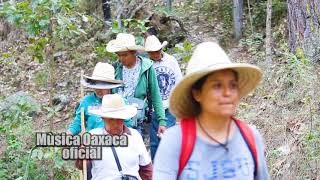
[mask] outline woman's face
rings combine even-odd
[[[239,94],[238,83],[235,72],[232,70],[222,70],[213,73],[209,75],[203,84],[200,90],[193,89],[192,92],[193,97],[200,105],[201,109],[201,113],[209,113],[215,116],[225,117],[229,117],[234,115],[237,106],[239,101]]]
[[[112,93],[111,92],[111,90],[109,89],[95,89],[95,91],[96,95],[100,98],[103,98],[104,95]]]

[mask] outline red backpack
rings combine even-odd
[[[182,119],[180,123],[182,134],[182,140],[180,156],[179,161],[179,165],[178,176],[176,177],[179,177],[182,171],[186,165],[192,153],[195,144],[196,136],[196,122],[194,118],[185,118],[187,119]],[[254,169],[254,176],[256,177],[257,173],[258,163],[258,158],[256,146],[254,136],[252,131],[250,127],[244,122],[240,120],[233,118],[232,118],[236,124],[240,131],[242,136],[244,139],[251,153],[254,163],[255,168]]]

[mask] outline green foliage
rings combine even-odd
[[[320,148],[318,147],[320,144],[320,130],[319,128],[312,131],[311,131],[307,134],[306,135],[304,141],[305,144],[308,152],[307,155],[309,156],[305,157],[310,161],[318,160],[320,157]]]
[[[122,26],[121,27],[117,21],[113,21],[113,23],[111,29],[112,33],[116,34],[121,33],[130,33],[136,36],[136,40],[138,44],[143,45],[143,39],[144,41],[143,35],[148,29],[148,28],[146,25],[146,23],[150,21],[146,20],[128,19],[122,19],[121,24],[122,22]]]
[[[32,128],[32,117],[28,114],[35,109],[34,105],[29,104],[24,98],[20,98],[19,103],[12,106],[7,110],[0,112],[0,129],[1,137],[6,144],[4,152],[0,159],[0,179],[51,179],[55,177],[65,177],[61,179],[71,179],[71,177],[75,177],[73,167],[61,158],[61,148],[40,148],[33,150],[30,145],[34,142]]]
[[[179,60],[180,60],[184,62],[188,62],[190,59],[192,55],[192,53],[193,45],[187,40],[182,43],[176,44],[173,50],[174,52],[174,56]]]
[[[233,27],[233,7],[232,2],[228,1],[227,1],[223,3],[222,9],[223,25],[223,29],[225,29],[227,34],[231,34],[232,31],[231,31]]]
[[[94,48],[94,53],[98,56],[96,57],[103,58],[107,56],[108,56],[108,51],[107,53],[105,43],[98,43]]]
[[[253,25],[256,27],[265,27],[266,17],[266,12],[267,2],[265,1],[257,1],[252,7],[253,12],[252,17],[253,15]],[[285,0],[273,0],[272,3],[272,23],[273,25],[277,25],[282,19],[282,18],[286,16],[287,12],[287,1]]]
[[[166,17],[170,16],[174,16],[175,14],[176,13],[172,10],[171,10],[166,6],[155,6],[154,11],[155,13]]]
[[[80,35],[83,35],[87,33],[81,28],[81,23],[88,19],[83,15],[74,11],[77,4],[70,0],[57,0],[53,1],[47,0],[36,0],[30,1],[25,0],[20,2],[9,1],[4,3],[0,8],[0,14],[6,17],[7,20],[19,28],[23,29],[29,34],[29,44],[30,42],[29,50],[34,60],[40,63],[42,63],[49,58],[45,54],[45,49],[49,44],[52,48],[58,42],[66,42]],[[48,49],[48,51],[52,51],[52,49]]]
[[[246,38],[241,39],[240,41],[240,45],[244,46],[248,48],[248,52],[253,55],[259,56],[259,58],[263,58],[264,54],[264,51],[260,51],[263,49],[264,40],[263,35],[259,33],[255,33]]]
[[[36,72],[36,73],[34,77],[36,84],[39,87],[43,87],[43,88],[47,87],[48,81],[48,72],[44,71],[40,71]]]

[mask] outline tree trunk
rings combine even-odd
[[[172,0],[166,0],[166,2],[167,6],[170,11],[172,10]]]
[[[319,46],[320,42],[320,0],[288,0],[288,15],[289,43],[289,47],[292,53],[297,53],[302,54],[311,60],[315,61],[320,58],[320,50]]]
[[[233,0],[233,15],[234,31],[234,35],[236,40],[238,41],[242,36],[242,20],[243,4],[243,0]]]
[[[266,40],[265,44],[266,48],[266,61],[269,66],[272,62],[272,30],[271,25],[272,9],[272,0],[268,0],[267,3],[267,9],[266,26]]]
[[[111,4],[110,0],[102,0],[102,6],[104,18],[104,21],[111,21]]]
[[[247,0],[248,12],[248,13],[250,24],[251,33],[253,34],[254,33],[253,24],[253,17],[252,19],[251,9],[250,0]]]

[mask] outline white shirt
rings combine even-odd
[[[137,130],[131,128],[127,128],[131,131],[131,135],[126,134],[128,137],[128,147],[115,147],[116,152],[118,156],[120,164],[122,168],[123,174],[133,175],[139,179],[141,179],[138,172],[139,170],[139,166],[145,166],[151,163],[151,159],[146,149],[141,136]],[[117,167],[117,165],[111,149],[110,147],[102,147],[102,160],[92,160],[92,180],[121,180],[121,175]],[[97,128],[90,131],[91,134],[105,134],[106,132],[104,128]]]
[[[177,83],[179,81],[182,79],[182,74],[178,63],[176,59],[172,56],[164,52],[163,51],[163,56],[161,60],[162,61],[154,61],[154,67],[156,72],[158,83],[163,104],[163,105],[166,110],[169,106],[169,97],[173,88]]]
[[[134,67],[129,69],[124,66],[123,67],[122,75],[123,77],[124,91],[120,92],[119,93],[124,97],[133,97],[135,92],[136,87],[138,83],[139,78],[141,69],[141,61],[142,60],[138,59]]]

